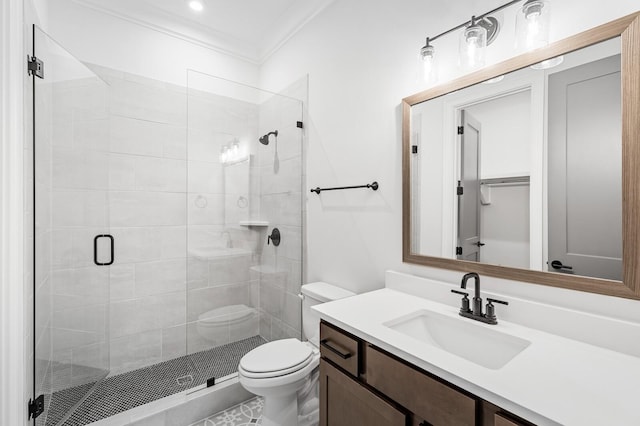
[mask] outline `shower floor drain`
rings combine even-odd
[[[191,383],[192,381],[193,383],[193,376],[191,375],[184,375],[186,376],[178,377],[176,380],[176,381],[179,386],[183,386]]]

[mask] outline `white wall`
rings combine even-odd
[[[460,279],[460,273],[402,264],[401,147],[401,118],[399,106],[402,98],[423,89],[417,81],[417,54],[426,36],[439,33],[467,19],[473,13],[481,13],[500,3],[464,1],[435,3],[415,0],[370,3],[364,0],[344,0],[329,6],[262,66],[260,86],[273,91],[301,75],[309,73],[309,121],[306,125],[309,139],[308,186],[361,184],[377,179],[381,190],[326,193],[319,196],[308,193],[308,281],[322,280],[337,283],[356,291],[371,290],[383,286],[385,270],[390,268],[424,276],[432,276],[455,282]],[[624,0],[613,0],[604,5],[593,0],[575,1],[553,1],[552,40],[558,40],[636,11],[638,4]],[[604,309],[598,302],[603,296],[516,283],[504,286],[507,292],[520,293],[535,300],[550,300],[567,305],[575,304],[592,311],[604,310],[615,315],[632,315],[627,306],[639,307],[637,303],[618,305],[616,298]],[[513,56],[513,26],[505,25],[498,41],[489,51],[489,64]],[[448,80],[458,74],[450,64],[441,77]],[[482,282],[489,287],[497,285],[500,280],[488,278]]]

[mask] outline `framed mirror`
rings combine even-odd
[[[434,88],[403,99],[403,261],[412,263],[640,300],[640,77],[640,13],[628,16]]]

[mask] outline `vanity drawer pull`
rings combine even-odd
[[[359,377],[360,347],[360,343],[359,339],[336,327],[321,321],[319,342],[321,356],[353,377]]]
[[[340,349],[328,343],[330,343],[329,339],[325,339],[320,342],[321,345],[339,356],[343,359],[349,359],[352,355],[351,353]]]

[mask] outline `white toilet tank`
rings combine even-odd
[[[302,311],[302,316],[303,336],[317,348],[319,345],[319,329],[320,317],[316,312],[312,311],[311,306],[318,304],[337,300],[355,295],[355,293],[333,285],[323,282],[316,282],[302,285],[301,292],[303,296]]]

